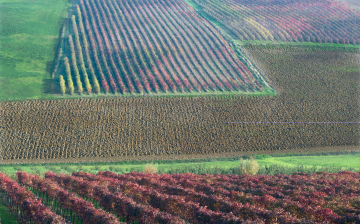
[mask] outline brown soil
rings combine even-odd
[[[355,150],[359,148],[359,124],[228,124],[224,122],[293,121],[330,121],[357,122],[360,115],[358,109],[358,54],[354,53],[325,50],[311,50],[303,48],[279,48],[275,51],[261,46],[247,49],[263,68],[268,77],[281,93],[278,97],[233,97],[224,99],[205,97],[178,97],[160,98],[154,97],[132,98],[113,98],[11,102],[1,103],[2,163],[106,161],[164,159],[200,158],[209,157],[225,157],[264,153],[270,153]]]

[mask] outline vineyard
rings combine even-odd
[[[228,154],[243,155],[256,152],[269,153],[281,150],[291,150],[314,147],[337,146],[357,146],[359,142],[359,125],[355,123],[347,124],[336,123],[332,124],[227,124],[226,122],[292,121],[297,122],[329,122],[357,122],[359,116],[358,103],[358,63],[359,57],[357,52],[292,47],[280,48],[257,47],[253,46],[246,49],[264,68],[267,77],[281,94],[275,97],[266,96],[252,97],[237,95],[229,97],[129,97],[51,100],[40,100],[17,102],[1,102],[2,134],[2,153],[3,163],[42,161],[51,162],[86,161],[127,160],[175,158],[198,155],[206,158]]]
[[[102,0],[91,1],[87,0],[81,0],[76,6],[67,27],[63,32],[64,38],[58,70],[61,92],[71,94],[76,93],[118,93],[122,94],[131,93],[155,93],[197,92],[232,91],[249,92],[264,91],[265,81],[255,72],[251,72],[244,61],[240,61],[235,52],[212,25],[200,17],[182,0],[148,0],[126,1]]]
[[[13,210],[18,211],[22,220],[31,220],[37,223],[107,223],[115,224],[124,221],[131,223],[231,223],[285,223],[356,223],[360,221],[360,201],[358,196],[360,189],[360,173],[345,171],[334,173],[318,172],[314,174],[308,174],[299,172],[292,175],[230,175],[210,174],[196,175],[190,173],[180,174],[149,174],[132,172],[120,175],[109,171],[93,174],[80,171],[71,175],[57,174],[49,172],[45,173],[45,178],[23,172],[17,172],[18,183],[4,174],[0,174],[0,186],[1,196]]]
[[[349,7],[344,3],[331,0],[237,0],[193,0],[201,9],[206,16],[216,20],[221,23],[225,32],[229,34],[233,39],[240,40],[284,41],[288,42],[291,41],[325,43],[360,44],[360,15],[359,11]]]

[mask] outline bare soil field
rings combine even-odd
[[[359,124],[352,123],[320,124],[230,124],[225,122],[272,122],[276,121],[293,122],[358,122],[359,114],[358,108],[359,84],[359,54],[354,52],[291,47],[271,49],[263,46],[248,47],[247,52],[253,56],[266,72],[266,76],[280,93],[278,96],[258,97],[232,96],[227,98],[213,97],[169,97],[107,98],[67,100],[40,100],[17,102],[1,102],[2,163],[104,161],[193,158],[216,157],[269,153],[351,150],[359,149]]]

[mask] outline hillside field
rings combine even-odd
[[[2,103],[3,141],[3,162],[13,162],[40,161],[89,160],[93,161],[107,159],[125,160],[131,158],[150,158],[154,159],[195,155],[206,157],[210,154],[220,155],[229,153],[236,154],[266,152],[304,148],[330,146],[354,146],[359,144],[359,125],[355,123],[313,124],[230,124],[225,122],[291,121],[302,122],[357,122],[359,117],[358,104],[358,71],[359,54],[353,50],[329,50],[321,48],[249,46],[245,49],[253,58],[254,62],[263,68],[267,78],[280,94],[276,96],[249,97],[232,95],[227,97],[124,97],[88,99],[12,102]]]
[[[187,0],[196,10],[197,12],[216,24],[226,35],[232,39],[243,41],[254,40],[261,40],[295,42],[334,43],[352,44],[356,45],[360,44],[359,34],[360,30],[360,18],[359,11],[350,7],[342,1],[324,0],[285,0],[281,1],[275,0],[222,0],[218,1],[212,0]]]
[[[67,14],[67,10],[70,5],[68,0],[43,0],[39,1],[21,0],[0,0],[0,41],[1,45],[0,50],[0,100],[11,100],[40,99],[50,95],[52,82],[51,75],[55,66],[55,56],[59,46],[59,42],[60,32]]]
[[[223,92],[234,91],[240,94],[247,92],[259,92],[271,89],[257,73],[246,66],[246,59],[240,60],[233,50],[216,29],[208,22],[202,18],[185,2],[181,0],[158,0],[117,1],[108,0],[96,1],[80,0],[72,10],[71,19],[65,28],[64,35],[60,48],[59,66],[56,71],[56,78],[60,83],[60,91],[64,94],[102,93],[127,94],[160,93],[180,93],[189,92],[193,94],[204,92]]]
[[[298,172],[291,175],[278,175],[274,176],[264,175],[253,176],[248,174],[240,175],[195,175],[190,173],[169,175],[167,174],[139,173],[133,172],[121,175],[109,171],[96,174],[82,172],[73,172],[71,176],[67,175],[48,172],[42,177],[18,171],[15,180],[0,173],[0,192],[14,198],[21,202],[18,206],[23,209],[19,213],[21,220],[28,221],[31,216],[33,220],[56,221],[57,224],[74,223],[103,223],[120,224],[122,220],[131,223],[175,223],[179,224],[192,223],[245,223],[291,223],[323,222],[336,223],[355,223],[359,219],[358,212],[359,200],[357,194],[359,173],[344,171],[333,173],[320,172],[313,174]],[[14,208],[14,203],[9,202],[9,207]],[[33,210],[33,215],[28,214]],[[37,198],[41,198],[42,203]]]
[[[0,0],[0,223],[83,224],[163,223],[184,224],[220,223],[224,224],[257,223],[313,223],[360,224],[360,13],[359,2],[352,0],[39,0]]]

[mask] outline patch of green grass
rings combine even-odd
[[[242,41],[232,40],[233,43],[242,45],[244,47],[249,47],[270,48],[279,48],[298,47],[302,47],[303,50],[311,51],[315,49],[318,50],[318,49],[327,50],[339,50],[349,52],[359,52],[360,54],[360,46],[358,45],[346,44],[324,43],[301,42],[287,42],[273,41],[275,42],[267,41]]]
[[[58,164],[4,164],[0,166],[0,172],[4,172],[8,174],[13,175],[19,167],[23,171],[43,176],[43,173],[49,170],[56,173],[63,173],[70,174],[82,170],[86,172],[96,173],[99,171],[111,171],[122,174],[134,171],[142,173],[146,165],[151,163],[158,164],[158,173],[178,173],[191,172],[196,174],[207,173],[213,174],[217,173],[228,174],[236,174],[240,163],[240,159],[248,160],[252,158],[256,158],[256,162],[261,166],[259,173],[266,174],[280,172],[290,173],[295,172],[297,168],[302,171],[312,172],[313,168],[320,169],[324,169],[333,172],[337,172],[341,170],[355,169],[356,173],[360,171],[360,153],[353,152],[348,154],[340,155],[329,152],[318,152],[314,153],[307,153],[306,155],[297,153],[283,154],[274,154],[270,155],[266,154],[239,157],[225,158],[192,159],[184,160],[177,160],[137,161],[124,161],[108,163],[103,162],[95,163],[80,163]]]
[[[342,66],[344,67],[331,67],[331,69],[339,71],[350,72],[360,72],[360,67],[348,67]]]
[[[50,86],[51,73],[53,69],[53,63],[58,43],[58,39],[61,28],[69,6],[69,0],[44,0],[40,1],[24,0],[0,0],[0,40],[1,44],[0,53],[0,100],[23,99],[33,99],[42,97],[48,93]]]
[[[350,167],[358,169],[360,169],[360,154],[348,154],[346,155],[338,155],[334,156],[330,155],[326,156],[326,159],[324,159],[324,156],[313,156],[309,157],[307,156],[285,157],[275,157],[262,160],[259,164],[262,163],[264,164],[269,163],[273,163],[290,166],[294,167],[298,165],[311,166],[315,165],[316,166],[334,166],[343,168]]]
[[[1,223],[10,224],[18,224],[17,219],[15,215],[10,213],[8,209],[3,203],[0,199],[0,215]]]

